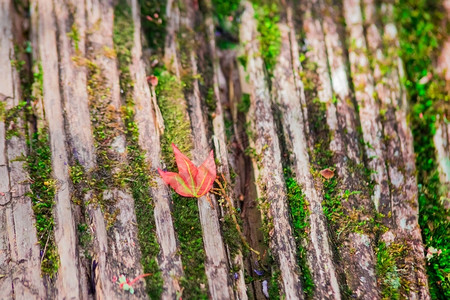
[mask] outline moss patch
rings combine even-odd
[[[57,272],[59,265],[59,257],[57,251],[54,235],[54,225],[53,212],[55,192],[56,187],[55,182],[51,175],[52,171],[51,154],[49,143],[49,137],[46,128],[32,135],[28,143],[30,152],[27,158],[27,168],[29,175],[33,180],[30,185],[30,191],[29,195],[33,203],[32,207],[36,218],[36,226],[38,241],[41,251],[42,260],[41,267],[42,273],[51,277]]]
[[[158,78],[158,84],[156,88],[157,100],[164,120],[164,124],[166,128],[163,138],[161,140],[161,146],[163,159],[166,163],[169,169],[175,169],[175,164],[173,158],[173,153],[171,143],[175,143],[182,153],[189,153],[193,146],[192,142],[191,127],[186,111],[186,104],[179,104],[184,102],[183,86],[181,82],[173,75],[162,69],[156,69],[155,74]]]
[[[310,213],[309,208],[309,204],[305,198],[301,188],[297,182],[293,177],[293,175],[290,169],[284,168],[284,174],[287,191],[287,195],[292,221],[293,234],[296,241],[297,251],[297,257],[302,273],[303,290],[309,300],[312,298],[314,291],[314,284],[311,272],[307,263],[306,248],[304,245],[308,239],[309,224],[308,219]]]
[[[280,52],[281,42],[281,35],[278,27],[278,23],[280,20],[280,12],[278,4],[278,1],[272,2],[270,1],[261,0],[257,1],[252,1],[255,12],[255,18],[257,21],[257,29],[260,34],[259,38],[260,42],[260,52],[264,60],[266,68],[270,77],[274,76],[272,73],[277,61]]]
[[[381,242],[376,250],[377,258],[376,272],[378,279],[378,283],[381,288],[381,294],[384,299],[400,299],[403,293],[407,292],[408,283],[404,281],[404,277],[400,276],[403,270],[398,267],[400,264],[400,260],[406,256],[407,252],[404,245],[400,244],[392,244],[388,246],[383,242]]]

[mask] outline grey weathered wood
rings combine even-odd
[[[240,41],[244,46],[244,53],[248,58],[246,73],[241,67],[241,84],[248,75],[247,90],[242,90],[249,93],[251,102],[250,109],[247,115],[247,119],[250,123],[254,136],[250,141],[250,146],[255,149],[257,157],[253,157],[254,170],[257,187],[258,198],[262,198],[270,204],[270,208],[264,218],[268,218],[273,224],[273,229],[269,232],[271,248],[275,259],[280,269],[282,286],[280,292],[290,299],[303,299],[303,293],[299,276],[299,268],[296,262],[296,255],[295,244],[292,234],[292,229],[289,223],[289,216],[287,204],[286,191],[281,162],[280,146],[271,109],[270,95],[265,81],[264,64],[260,54],[257,29],[253,6],[248,2],[243,2],[244,9],[240,31]]]
[[[364,35],[363,23],[360,0],[344,0],[343,4],[344,16],[346,23],[350,69],[355,91],[355,97],[359,110],[359,116],[364,140],[366,144],[365,151],[369,168],[374,171],[371,176],[375,183],[372,199],[377,210],[388,212],[390,207],[392,206],[388,183],[388,176],[385,166],[384,153],[385,149],[382,137],[382,128],[379,119],[379,106],[374,97],[375,90],[373,77],[370,71],[370,63],[367,54],[367,47]]]
[[[411,131],[406,123],[407,108],[405,104],[406,93],[402,85],[398,70],[401,63],[397,55],[398,49],[397,31],[393,21],[393,5],[384,6],[383,14],[388,23],[384,24],[384,36],[380,35],[380,30],[377,26],[376,5],[373,0],[363,0],[364,12],[367,24],[366,35],[368,49],[373,59],[373,71],[377,96],[380,102],[380,107],[386,111],[383,123],[383,133],[385,137],[390,137],[385,141],[386,149],[385,155],[390,183],[390,192],[391,200],[390,215],[385,213],[385,218],[391,219],[388,226],[390,231],[382,237],[387,243],[397,241],[407,246],[406,254],[410,259],[405,267],[405,274],[399,276],[405,277],[410,283],[409,298],[429,299],[428,285],[424,259],[424,252],[418,220],[418,193],[415,164],[415,158],[413,154],[413,140]],[[389,64],[392,59],[393,71],[383,74],[381,68]],[[389,57],[384,56],[384,51],[389,53]],[[393,234],[394,240],[389,240]]]
[[[285,135],[286,143],[291,154],[294,167],[293,168],[297,182],[302,186],[302,190],[309,205],[309,217],[310,231],[307,246],[307,254],[308,263],[312,272],[316,288],[314,293],[315,297],[323,299],[327,298],[340,299],[340,294],[336,271],[332,257],[332,252],[329,242],[326,220],[322,208],[322,195],[316,188],[315,182],[310,170],[308,147],[305,128],[307,121],[304,117],[301,105],[305,96],[302,89],[297,88],[303,84],[294,73],[301,71],[295,69],[292,61],[296,59],[297,53],[292,53],[298,48],[296,39],[290,39],[295,35],[294,28],[288,26],[286,21],[278,24],[281,35],[281,50],[272,81],[272,92],[274,100],[281,113],[281,121]],[[313,43],[324,43],[315,37],[314,41],[308,34],[314,34],[315,20],[305,18],[305,26],[312,30],[307,32],[308,41],[312,43],[311,48],[317,49]],[[313,49],[309,54],[318,55]],[[326,87],[322,86],[322,91],[326,93]],[[325,63],[323,72],[326,72],[326,58]],[[321,92],[320,97],[326,97]],[[318,73],[321,68],[318,64]],[[291,17],[290,11],[287,18]],[[332,98],[328,97],[325,101]]]
[[[114,198],[114,204],[108,209],[119,212],[115,221],[108,230],[98,210],[93,212],[93,221],[98,239],[99,254],[97,252],[99,265],[97,275],[96,287],[103,292],[98,298],[103,299],[122,297],[137,297],[144,299],[148,298],[144,288],[144,281],[141,281],[134,286],[135,292],[134,296],[127,295],[111,282],[114,275],[118,277],[122,274],[126,274],[127,278],[131,279],[143,273],[140,261],[141,256],[137,234],[136,218],[134,208],[134,200],[129,191],[123,188],[111,187],[111,189],[104,191],[103,196],[106,200]],[[112,172],[114,173],[120,172],[120,168],[127,164],[127,155],[125,147],[126,138],[123,132],[123,124],[120,113],[122,104],[120,94],[118,66],[115,58],[104,52],[114,50],[113,39],[113,6],[111,2],[92,0],[86,2],[87,29],[89,33],[86,39],[88,44],[86,56],[99,68],[104,80],[104,88],[108,91],[105,100],[109,108],[115,112],[115,123],[118,128],[109,144],[111,152],[113,151],[119,167]]]
[[[29,190],[28,176],[24,168],[24,161],[16,160],[21,156],[26,157],[25,131],[23,127],[24,121],[19,117],[10,124],[5,124],[4,116],[0,116],[0,242],[0,272],[4,277],[0,279],[0,299],[37,299],[46,297],[40,265],[40,250],[38,245],[32,208],[31,200],[26,194]],[[11,62],[16,59],[14,49],[13,38],[12,1],[0,1],[0,71],[2,78],[0,85],[0,104],[6,109],[10,109],[18,105],[21,98],[21,88],[18,73]],[[6,132],[11,126],[15,126],[20,135],[6,139]]]
[[[56,27],[52,2],[38,0],[33,2],[36,10],[31,12],[37,14],[38,22],[37,27],[37,47],[38,55],[35,59],[41,63],[43,74],[43,105],[44,115],[43,119],[47,123],[52,157],[52,174],[56,182],[54,213],[55,225],[55,241],[60,262],[56,279],[56,297],[77,298],[81,297],[80,281],[73,278],[80,278],[80,268],[77,250],[77,241],[70,193],[71,185],[69,176],[66,137],[64,130],[64,122],[59,81],[58,56],[56,34]]]
[[[362,164],[362,153],[357,132],[356,112],[352,104],[352,98],[346,65],[348,61],[344,55],[345,50],[342,39],[344,31],[339,22],[339,11],[332,2],[319,0],[320,10],[316,10],[316,14],[321,18],[326,52],[326,58],[321,58],[328,61],[329,74],[319,74],[319,82],[330,81],[332,93],[336,100],[335,104],[327,98],[327,123],[331,134],[330,148],[333,152],[333,160],[336,164],[336,168],[338,179],[338,188],[342,193],[346,191],[359,191],[364,190],[366,185],[365,178],[361,178],[361,174],[351,174],[352,167]],[[370,232],[359,233],[353,232],[347,232],[344,228],[344,232],[337,233],[337,243],[342,244],[338,248],[340,260],[339,265],[344,271],[346,282],[349,287],[357,297],[367,297],[373,299],[378,299],[377,283],[375,275],[375,254],[369,244],[373,244],[374,235]],[[373,205],[367,192],[351,196],[345,201],[341,202],[344,216],[337,223],[343,223],[348,214],[358,212],[358,219],[368,221],[374,217]]]
[[[221,95],[219,87],[220,83],[220,75],[221,71],[218,57],[215,39],[214,24],[211,15],[208,13],[205,17],[204,23],[207,27],[207,35],[209,50],[211,54],[211,58],[213,67],[213,89],[216,102],[216,108],[214,112],[214,116],[212,121],[214,145],[216,156],[220,164],[218,170],[224,177],[227,183],[231,184],[230,168],[227,140],[225,132],[224,115],[222,106]],[[248,299],[246,286],[245,282],[243,257],[240,250],[235,257],[231,257],[228,255],[230,263],[239,266],[238,278],[234,280],[234,286],[236,297],[237,299],[244,300]],[[230,201],[229,206],[222,214],[235,214],[235,195],[231,190],[228,194]],[[211,8],[211,2],[207,0],[206,4],[210,10]]]

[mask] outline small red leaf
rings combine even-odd
[[[172,145],[179,173],[168,172],[157,169],[160,175],[166,183],[172,187],[179,195],[186,197],[196,197],[198,198],[204,196],[211,189],[216,178],[216,168],[213,150],[208,157],[198,169],[190,160],[187,156],[182,153],[173,143]]]

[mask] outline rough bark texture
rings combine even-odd
[[[20,160],[20,156],[25,157],[27,151],[26,147],[24,121],[19,119],[15,120],[11,123],[5,123],[5,117],[0,117],[0,204],[1,232],[0,259],[1,271],[4,277],[1,283],[2,293],[2,298],[9,299],[21,299],[46,298],[43,279],[40,275],[40,255],[36,236],[35,223],[30,199],[27,195],[29,188],[27,180],[28,175],[24,168],[24,162]],[[11,65],[10,60],[15,58],[16,54],[14,50],[12,21],[13,11],[10,2],[0,2],[0,70],[3,75],[3,79],[0,84],[0,100],[6,109],[10,109],[19,104],[21,97],[21,91],[18,85],[18,74],[15,68]],[[11,126],[19,128],[19,136],[7,137],[7,133]]]
[[[0,0],[0,149],[0,299],[398,299],[436,299],[449,294],[444,247],[446,228],[434,228],[435,224],[447,224],[450,193],[450,127],[448,120],[449,61],[450,42],[447,33],[440,35],[427,74],[404,65],[402,59],[409,59],[402,25],[406,24],[396,9],[410,0],[311,0],[307,1],[133,0],[38,0],[22,1]],[[176,141],[198,167],[213,148],[219,176],[212,191],[196,200],[177,196],[158,175],[157,168],[176,171],[170,145]],[[446,9],[442,27],[450,21],[450,1],[444,0],[438,6]],[[426,157],[430,168],[416,157]],[[147,279],[137,278],[146,271]],[[429,141],[424,147],[416,141]]]

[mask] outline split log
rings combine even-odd
[[[256,21],[254,17],[254,9],[250,3],[244,2],[244,10],[240,32],[240,42],[245,45],[244,54],[248,59],[245,72],[241,67],[241,84],[248,75],[247,91],[250,96],[250,107],[247,118],[251,125],[254,137],[250,139],[250,145],[254,150],[253,162],[258,196],[263,202],[268,204],[267,210],[262,210],[264,217],[269,224],[270,246],[280,269],[282,287],[280,292],[290,299],[303,299],[302,287],[299,278],[300,271],[296,261],[295,243],[292,234],[287,204],[286,191],[282,168],[280,146],[271,109],[270,94],[265,80],[264,63],[259,54],[259,47]]]
[[[154,211],[159,244],[161,245],[161,253],[159,259],[159,265],[163,273],[164,285],[164,293],[160,296],[164,299],[173,299],[181,293],[179,281],[183,276],[182,262],[178,251],[178,247],[171,212],[170,204],[171,200],[168,188],[160,176],[156,175],[156,169],[161,167],[161,158],[160,131],[162,119],[156,117],[159,109],[156,103],[155,86],[149,87],[146,79],[145,64],[142,57],[141,30],[139,7],[136,0],[131,0],[134,25],[134,46],[132,50],[132,63],[130,67],[130,71],[134,83],[133,96],[136,108],[134,118],[139,130],[139,145],[146,154],[146,160],[151,169],[152,174],[155,174],[154,179],[155,185],[150,188],[154,203]]]
[[[305,127],[306,120],[301,107],[302,102],[306,103],[305,96],[303,90],[303,84],[298,77],[293,74],[301,69],[295,69],[291,60],[298,60],[298,52],[292,52],[299,48],[296,39],[291,40],[295,35],[293,28],[288,27],[287,22],[283,20],[278,24],[281,35],[281,50],[277,64],[274,69],[274,77],[272,81],[272,92],[274,100],[281,113],[281,121],[288,150],[292,154],[293,170],[309,205],[309,222],[310,230],[307,245],[307,253],[308,263],[312,272],[315,286],[314,297],[325,299],[340,299],[340,295],[336,272],[333,262],[326,221],[322,208],[322,195],[317,190],[311,170]],[[305,26],[309,28],[306,32],[311,49],[326,49],[322,47],[318,47],[315,43],[324,41],[316,38],[312,39],[308,34],[314,35],[318,24],[309,18],[305,18]],[[322,89],[318,93],[320,94],[319,99],[331,99],[331,95],[327,96],[323,95],[327,90],[326,86],[322,85]],[[327,65],[321,66],[317,64],[317,72],[326,70]],[[307,53],[319,55],[315,50]],[[326,62],[326,60],[315,60],[315,62]]]
[[[376,26],[379,22],[376,17],[376,8],[373,0],[364,0],[364,12],[368,26],[366,30],[366,34],[368,49],[373,58],[372,63],[375,85],[375,90],[380,103],[380,108],[384,110],[384,120],[382,120],[383,134],[385,138],[387,169],[390,182],[390,189],[391,205],[389,211],[383,212],[385,220],[390,219],[387,223],[390,230],[381,237],[388,247],[392,244],[399,243],[406,245],[405,255],[410,259],[405,258],[404,262],[397,261],[397,267],[405,271],[404,280],[409,283],[409,291],[405,291],[410,298],[428,299],[429,295],[424,258],[424,250],[418,220],[418,192],[414,157],[413,152],[413,141],[412,134],[406,123],[406,108],[405,93],[399,74],[399,66],[401,62],[396,54],[398,48],[397,31],[392,19],[392,6],[386,7],[383,13],[388,22],[384,25],[383,38],[380,34],[380,29]],[[382,67],[392,67],[391,71],[383,74]],[[389,53],[388,59],[384,53]]]
[[[17,115],[10,119],[6,119],[8,113],[18,107],[21,100],[22,94],[18,72],[13,64],[18,58],[17,54],[14,49],[13,16],[13,10],[11,1],[1,1],[0,6],[0,71],[3,77],[0,83],[0,205],[0,268],[2,275],[0,282],[1,289],[0,298],[5,299],[33,299],[46,298],[46,291],[44,287],[44,280],[41,276],[41,259],[39,246],[37,242],[37,238],[31,200],[27,194],[29,190],[28,174],[24,168],[24,159],[27,153],[25,139],[26,135],[22,111],[17,111]],[[17,131],[18,135],[7,134],[11,131]]]
[[[56,181],[56,188],[54,204],[55,234],[55,241],[60,262],[55,284],[56,292],[56,297],[81,298],[83,290],[80,281],[73,279],[82,278],[77,248],[77,239],[70,192],[71,186],[68,165],[68,160],[62,103],[59,80],[57,40],[53,6],[50,1],[32,1],[34,9],[30,12],[36,15],[38,25],[34,32],[37,36],[35,45],[38,55],[35,59],[41,63],[43,75],[42,97],[44,114],[42,118],[48,127],[48,131],[52,156],[52,170],[53,176]]]

